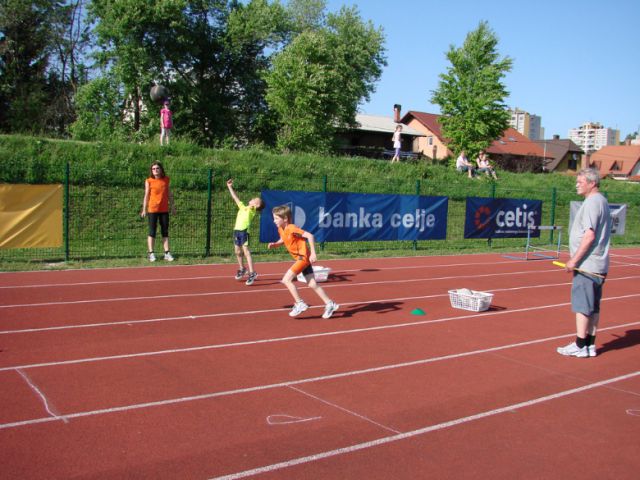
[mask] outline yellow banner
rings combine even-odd
[[[7,248],[62,247],[62,206],[63,192],[62,185],[18,185],[0,184],[0,248]]]

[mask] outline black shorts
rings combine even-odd
[[[169,212],[157,212],[155,213],[147,213],[149,227],[148,236],[155,238],[156,236],[157,227],[158,221],[160,224],[162,237],[165,238],[169,236]]]
[[[233,230],[234,245],[240,247],[249,245],[249,234],[247,230]]]

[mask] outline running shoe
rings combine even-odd
[[[339,309],[339,305],[332,301],[331,301],[325,306],[325,310],[322,316],[323,319],[329,319],[333,314],[333,313]]]
[[[170,252],[166,252],[164,255],[164,260],[167,261],[171,262],[174,261],[174,258]]]
[[[293,307],[291,311],[289,312],[289,316],[294,317],[295,317],[304,312],[309,308],[307,304],[303,301],[299,302],[296,302]]]
[[[594,344],[587,346],[588,352],[588,356],[591,357],[596,357],[597,355],[596,347],[595,344]]]
[[[248,277],[247,281],[244,283],[249,286],[253,284],[258,275],[257,272],[251,272]]]
[[[154,253],[152,252],[151,251],[148,255],[148,259],[150,262],[154,262],[156,261],[156,257]]]
[[[586,346],[581,348],[577,346],[576,342],[572,342],[572,343],[564,347],[558,347],[557,350],[558,353],[565,356],[572,356],[580,358],[586,358],[590,355]]]
[[[239,269],[236,274],[235,277],[236,280],[241,280],[243,277],[247,272],[247,271],[244,267],[240,269]]]

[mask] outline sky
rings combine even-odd
[[[620,140],[640,129],[640,0],[544,0],[523,2],[513,0],[327,0],[327,11],[336,12],[343,6],[356,6],[363,20],[383,29],[386,40],[387,65],[369,101],[359,106],[360,113],[392,116],[394,103],[402,105],[402,113],[412,110],[440,114],[439,107],[430,102],[431,92],[438,88],[439,76],[451,65],[445,56],[450,46],[461,47],[468,33],[476,29],[481,21],[486,21],[498,38],[497,50],[501,58],[507,56],[513,59],[512,70],[502,79],[509,93],[506,105],[540,116],[546,139],[556,134],[567,139],[569,130],[588,122],[597,122],[606,127],[620,130]]]

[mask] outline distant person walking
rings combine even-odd
[[[162,108],[160,114],[161,133],[160,138],[160,144],[162,145],[169,144],[171,130],[173,126],[172,113],[169,107],[169,101],[165,100]]]
[[[460,172],[468,172],[468,177],[471,178],[473,177],[475,170],[471,162],[467,158],[464,150],[462,150],[456,161],[456,170]]]
[[[145,182],[145,191],[142,206],[141,217],[148,217],[148,235],[147,239],[148,253],[148,259],[151,263],[156,261],[156,257],[154,253],[154,246],[158,222],[160,224],[164,250],[164,259],[169,262],[174,260],[169,247],[169,211],[175,214],[175,209],[172,193],[170,189],[170,179],[166,175],[163,167],[160,162],[154,162],[150,168],[150,175]]]
[[[402,125],[397,125],[392,137],[394,151],[394,155],[391,160],[391,163],[399,162],[400,158],[401,144],[401,139]]]
[[[598,170],[590,168],[579,171],[576,181],[576,192],[585,198],[572,223],[569,240],[570,259],[565,263],[565,269],[573,275],[571,298],[572,311],[576,314],[576,340],[565,347],[557,348],[558,354],[583,358],[596,356],[595,338],[600,316],[600,306],[603,286],[609,267],[610,234],[612,223],[608,201],[599,191],[600,176]]]

